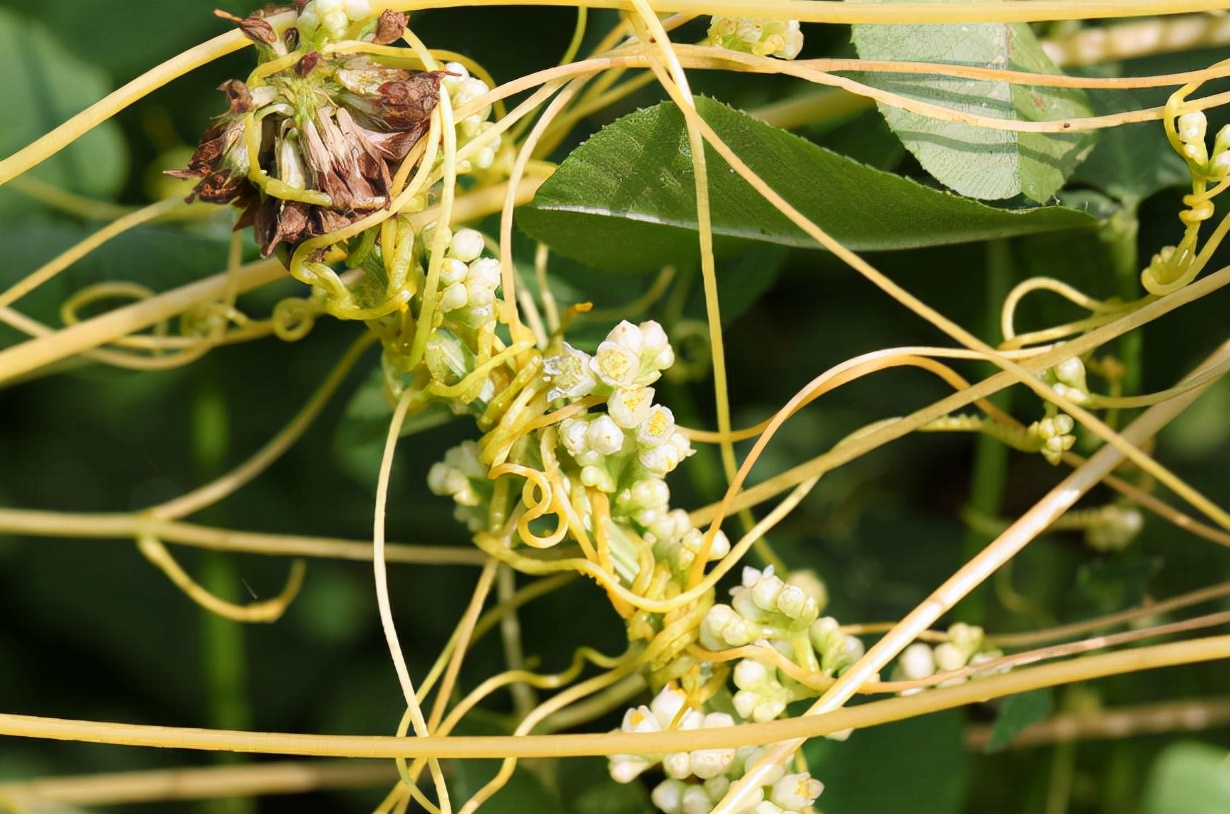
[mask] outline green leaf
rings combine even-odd
[[[1060,189],[1095,143],[1093,134],[1037,134],[996,130],[936,119],[879,103],[880,110],[891,127],[925,170],[945,185],[961,194],[980,199],[1007,199],[1022,194],[1035,202],[1045,202]],[[1026,24],[985,23],[952,25],[853,25],[853,41],[862,59],[918,61],[1059,74]],[[862,74],[859,80],[881,89],[962,112],[1022,121],[1051,120],[1092,115],[1084,93],[1077,89],[1031,87],[1007,82],[897,74]]]
[[[11,11],[0,8],[0,76],[4,77],[4,115],[0,117],[0,156],[7,156],[24,147],[108,93],[111,87],[105,74],[77,57],[43,27]],[[127,169],[126,149],[119,128],[113,121],[98,126],[31,171],[32,177],[91,197],[111,197],[122,187]],[[13,213],[31,205],[29,199],[5,189],[0,201],[0,212]]]
[[[1006,747],[1021,730],[1047,717],[1054,709],[1053,692],[1049,689],[1038,689],[1010,696],[1005,699],[993,728],[990,740],[986,743],[985,752],[990,753],[999,751]]]
[[[813,741],[804,748],[811,774],[825,783],[825,789],[815,807],[827,814],[954,814],[961,811],[968,777],[968,762],[963,743],[963,726],[960,712],[950,711],[855,731],[847,742]]]
[[[692,167],[683,116],[673,104],[665,103],[626,116],[605,128],[571,154],[519,215],[522,229],[559,252],[604,270],[647,271],[672,262],[682,263],[697,256],[697,220]],[[900,249],[949,244],[1095,225],[1095,218],[1061,207],[1009,210],[995,208],[865,166],[709,99],[699,98],[697,108],[714,130],[759,176],[813,222],[855,251]],[[707,153],[715,247],[722,254],[749,240],[815,249],[813,240],[773,207],[710,149]]]
[[[1203,743],[1189,741],[1174,744],[1163,751],[1150,770],[1143,797],[1142,814],[1223,814],[1230,809],[1230,753],[1225,748]]]

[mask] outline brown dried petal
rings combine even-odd
[[[239,27],[243,34],[256,43],[266,45],[274,45],[278,40],[277,34],[271,25],[256,14],[245,18],[240,18],[220,9],[216,9],[212,12],[215,16],[233,23]]]
[[[440,82],[445,72],[435,71],[415,74],[405,80],[386,82],[377,89],[377,99],[380,109],[380,117],[391,129],[408,130],[425,124],[438,102]]]
[[[387,82],[409,79],[412,75],[408,70],[379,65],[364,55],[346,60],[344,66],[335,71],[335,78],[345,88],[360,97],[375,96],[380,86]]]
[[[321,53],[317,51],[311,51],[303,56],[296,64],[294,69],[297,75],[304,77],[311,73],[321,61]]]
[[[373,137],[380,135],[359,126],[348,110],[343,106],[337,110],[336,116],[339,128],[348,142],[359,147],[361,152],[358,158],[362,174],[369,179],[381,197],[387,199],[392,182],[389,168],[381,151],[373,142]]]
[[[372,39],[373,43],[379,45],[391,44],[401,37],[408,21],[405,14],[385,9],[378,19]]]
[[[228,96],[229,111],[232,115],[239,116],[247,113],[254,109],[254,104],[250,93],[245,83],[239,80],[232,79],[223,83],[218,89],[224,92]]]

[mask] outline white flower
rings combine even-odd
[[[936,663],[933,650],[930,646],[922,642],[915,642],[907,647],[899,657],[898,666],[901,676],[906,680],[919,680],[932,676],[936,671]]]
[[[624,440],[624,433],[608,415],[601,415],[590,423],[586,435],[590,447],[603,455],[613,455],[621,450]]]
[[[733,673],[733,681],[740,690],[731,698],[736,710],[743,718],[757,722],[763,722],[775,719],[783,712],[791,698],[790,692],[776,679],[776,670],[751,659],[743,659],[737,664]]]
[[[1180,139],[1185,143],[1199,142],[1203,143],[1207,130],[1207,117],[1202,111],[1195,111],[1180,115],[1177,120],[1177,129]]]
[[[647,418],[637,429],[637,439],[640,444],[646,447],[656,447],[667,441],[675,431],[675,426],[673,414],[668,408],[660,405],[654,405],[651,409]]]
[[[714,16],[708,34],[714,44],[720,47],[761,56],[772,56],[788,59],[794,59],[802,49],[803,38],[798,21],[759,20]]]
[[[680,433],[676,432],[671,434],[667,442],[655,447],[643,450],[638,457],[639,463],[648,470],[660,475],[664,475],[674,470],[682,460],[694,453],[690,441]]]
[[[967,654],[955,644],[951,642],[940,643],[934,650],[935,664],[939,671],[948,672],[960,669],[967,663]]]
[[[642,365],[652,370],[660,371],[668,368],[673,364],[675,356],[666,333],[659,323],[653,320],[642,323],[638,326],[640,331],[642,344],[641,351]]]
[[[699,641],[702,647],[715,652],[729,648],[744,646],[759,638],[760,630],[740,615],[729,605],[718,603],[711,607],[702,621],[699,631]]]
[[[559,438],[564,447],[573,458],[580,460],[589,449],[588,434],[588,422],[581,419],[571,418],[563,420],[559,427]]]
[[[481,233],[474,229],[464,228],[457,231],[453,236],[448,249],[450,257],[455,259],[464,264],[468,264],[476,260],[481,256],[485,246],[485,242]]]
[[[545,358],[543,364],[545,378],[553,385],[547,396],[550,402],[560,398],[577,399],[589,394],[597,386],[597,382],[590,371],[588,354],[573,347],[565,342],[561,354]]]
[[[684,792],[688,788],[688,784],[680,780],[669,778],[654,788],[651,794],[651,800],[656,807],[665,814],[682,814],[682,804]]]
[[[653,388],[647,387],[640,387],[627,389],[618,389],[609,397],[607,405],[608,413],[617,425],[625,429],[637,429],[647,418],[652,406],[652,400],[655,392]]]
[[[469,303],[469,294],[466,287],[463,283],[456,283],[445,288],[441,294],[439,302],[440,310],[446,313],[464,308]]]
[[[622,344],[608,340],[599,344],[594,357],[590,362],[590,368],[601,381],[613,388],[629,388],[633,386],[637,375],[639,360],[637,354]]]
[[[784,810],[798,811],[811,805],[820,795],[824,788],[823,784],[813,778],[807,772],[786,775],[773,784],[771,791],[765,796]]]

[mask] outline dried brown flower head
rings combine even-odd
[[[414,72],[384,64],[375,56],[324,55],[310,49],[290,69],[268,76],[254,88],[234,79],[220,87],[228,96],[229,108],[208,127],[186,169],[167,173],[177,178],[200,179],[189,199],[234,204],[243,210],[235,229],[253,225],[263,256],[284,245],[292,249],[307,239],[335,231],[390,203],[392,179],[416,143],[428,132],[443,72]],[[236,22],[248,37],[275,50],[285,44],[259,14],[242,20]],[[406,17],[387,12],[379,19],[372,36],[376,42],[390,42],[400,36]]]

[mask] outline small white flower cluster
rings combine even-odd
[[[699,628],[699,644],[714,652],[756,643],[771,647],[806,670],[818,670],[831,677],[861,656],[864,647],[858,638],[841,633],[837,622],[830,617],[818,618],[823,594],[812,586],[821,584],[810,572],[804,572],[797,581],[785,582],[769,566],[762,571],[751,567],[744,568],[741,585],[731,589],[731,604],[714,603]],[[775,719],[784,712],[787,704],[810,693],[780,672],[774,666],[751,659],[743,659],[735,666],[733,679],[738,691],[733,698],[733,704],[742,717],[759,722]]]
[[[495,325],[494,303],[497,290],[501,283],[500,262],[495,258],[482,256],[484,241],[482,235],[474,229],[463,228],[451,235],[440,272],[439,288],[440,292],[439,308],[453,323],[474,330]],[[430,228],[423,233],[424,245],[430,247],[435,239]]]
[[[433,464],[427,478],[429,488],[434,494],[452,497],[456,503],[454,517],[473,533],[483,529],[487,524],[486,510],[492,495],[493,488],[488,476],[489,468],[479,460],[479,445],[473,441],[466,441],[446,452],[444,461]]]
[[[1077,404],[1081,404],[1088,400],[1089,394],[1084,364],[1079,357],[1071,357],[1049,369],[1044,378],[1058,394]]]
[[[372,9],[369,0],[310,0],[299,13],[296,25],[305,39],[314,39],[323,34],[327,39],[336,41],[345,39],[347,32],[353,24],[372,16]]]
[[[1195,111],[1180,115],[1177,119],[1176,131],[1183,146],[1182,155],[1196,171],[1207,179],[1218,181],[1230,175],[1230,124],[1221,128],[1215,138],[1212,153],[1208,151],[1206,139],[1207,131],[1207,117],[1202,111]],[[1208,215],[1212,215],[1211,204]]]
[[[650,386],[675,359],[665,332],[658,323],[651,321],[635,325],[624,320],[610,332],[593,356],[564,343],[563,352],[544,360],[544,374],[552,386],[547,399],[576,399],[592,394],[606,398],[607,413],[566,420],[560,424],[560,438],[566,450],[582,467],[581,482],[609,493],[618,492],[622,480],[624,488],[632,489],[647,477],[661,479],[693,452],[689,440],[677,430],[671,410],[653,403],[654,389]],[[650,504],[659,505],[653,485],[641,488]]]
[[[902,652],[892,673],[893,680],[921,680],[941,672],[955,671],[969,665],[975,665],[1001,657],[1002,651],[995,649],[983,649],[984,635],[982,628],[962,623],[956,623],[947,630],[949,640],[933,647],[925,642],[916,642],[910,645]],[[960,677],[941,682],[938,686],[947,686],[963,683],[968,678]],[[902,696],[922,692],[921,687],[903,691]]]
[[[716,46],[730,50],[762,56],[772,56],[784,59],[793,59],[802,51],[803,37],[798,21],[760,20],[713,16],[708,31],[709,40]]]
[[[750,747],[705,749],[651,756],[633,755],[615,755],[610,758],[609,769],[612,779],[627,784],[648,769],[660,763],[667,778],[652,791],[651,799],[664,814],[709,814],[729,789],[761,755],[761,747]],[[721,712],[705,713],[686,707],[686,695],[671,683],[649,703],[626,711],[620,730],[624,732],[650,733],[671,729],[688,730],[733,726],[737,722],[731,715]],[[767,777],[755,800],[739,814],[794,814],[811,805],[823,790],[823,785],[806,773],[787,774],[779,768]]]
[[[1043,418],[1031,424],[1027,431],[1039,444],[1039,451],[1050,464],[1057,465],[1062,459],[1063,453],[1071,449],[1077,440],[1073,432],[1076,423],[1069,415],[1060,412]]]
[[[485,81],[470,74],[464,66],[457,62],[450,62],[444,65],[445,74],[440,84],[448,91],[453,108],[457,109],[488,93],[491,89]],[[455,122],[459,149],[494,126],[489,120],[493,107],[489,104]],[[502,140],[497,136],[477,151],[476,155],[457,161],[456,172],[460,175],[490,169],[495,163]]]

